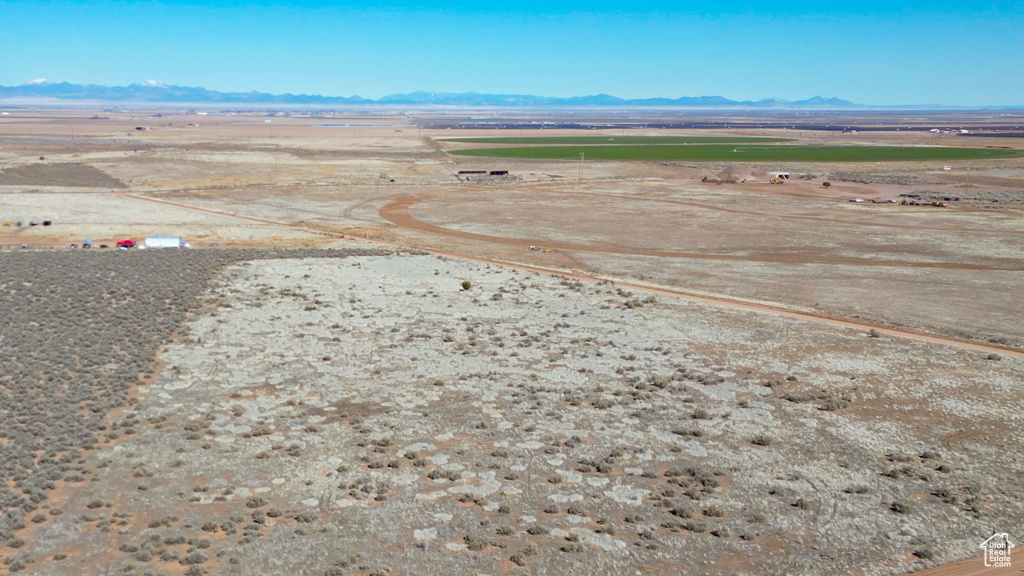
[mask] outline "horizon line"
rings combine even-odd
[[[181,89],[186,90],[200,90],[216,95],[255,95],[276,98],[317,98],[335,100],[347,100],[351,102],[285,102],[255,101],[249,102],[209,101],[202,98],[160,101],[144,99],[120,99],[64,97],[60,95],[43,95],[0,97],[0,105],[38,105],[43,106],[57,102],[64,103],[134,105],[138,104],[161,107],[168,105],[188,105],[192,104],[254,107],[264,106],[321,108],[335,106],[408,107],[513,108],[612,108],[751,109],[772,110],[799,109],[822,110],[888,110],[911,109],[919,111],[992,109],[1001,110],[1024,109],[1024,104],[977,104],[973,105],[932,103],[920,104],[869,104],[853,102],[839,97],[824,97],[819,94],[806,98],[794,100],[769,95],[755,100],[736,100],[718,94],[693,96],[650,96],[635,98],[625,98],[602,92],[564,97],[525,93],[503,93],[481,92],[474,90],[460,92],[420,90],[387,94],[378,98],[365,98],[357,95],[339,96],[311,93],[244,91],[225,91],[196,86],[174,85],[152,80],[117,86],[98,84],[84,84],[65,81],[56,82],[38,78],[16,85],[0,85],[0,89],[8,90],[42,88],[53,86],[77,86],[89,88],[124,89],[136,87],[152,91]],[[487,98],[520,98],[552,101],[539,103],[443,103],[424,101],[386,101],[417,95],[428,95],[441,99],[472,96]],[[678,100],[720,99],[726,102],[701,104],[696,103],[672,104]],[[588,103],[568,103],[563,101],[593,99],[598,98],[612,99],[618,102]],[[833,105],[810,103],[813,101],[837,102]],[[644,103],[657,100],[666,101],[658,103]]]

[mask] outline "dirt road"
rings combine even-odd
[[[978,174],[973,175],[963,174],[944,174],[932,174],[931,177],[936,179],[951,182],[965,184],[973,184],[976,186],[987,186],[1013,188],[1024,188],[1024,180],[1020,179],[989,176]]]
[[[1010,576],[1023,574],[1024,570],[1017,567],[999,568],[993,568],[985,567],[982,557],[979,557],[940,566],[916,573],[919,576]]]
[[[952,262],[906,261],[888,262],[870,258],[846,257],[814,251],[806,251],[796,254],[765,250],[750,250],[744,255],[655,250],[605,245],[591,245],[560,242],[537,238],[509,238],[456,230],[428,223],[416,218],[410,214],[410,207],[427,200],[451,193],[447,191],[406,197],[387,204],[380,211],[381,217],[397,226],[455,238],[517,246],[541,245],[547,248],[583,252],[598,252],[621,255],[768,263],[848,265],[859,266],[897,266],[903,268],[926,268],[972,270],[1024,271],[1024,263],[1018,260],[1008,260],[998,265]]]
[[[872,329],[885,336],[910,338],[926,342],[975,350],[980,352],[1024,358],[1024,352],[993,345],[931,334],[909,328],[896,329],[850,319],[796,311],[783,308],[729,298],[697,294],[684,291],[624,282],[575,272],[508,262],[496,259],[482,258],[464,254],[426,249],[430,253],[547,274],[588,281],[613,281],[619,286],[641,291],[738,309],[777,315],[793,319],[829,324],[834,326],[868,331]],[[181,203],[131,194],[121,194],[126,197],[144,201],[154,202],[261,223],[312,232],[335,237],[340,235],[308,226],[298,226],[282,222],[248,217],[221,211],[212,210]],[[383,217],[399,226],[407,222],[414,228],[420,221],[408,215],[408,207],[431,195],[424,195],[407,198],[388,204],[381,211]],[[468,233],[457,233],[466,238],[492,239],[519,246],[527,246],[537,240],[499,238]],[[423,248],[375,239],[358,239],[376,244],[409,249]],[[436,229],[443,234],[454,234],[458,232],[421,222],[422,230],[432,231]],[[577,250],[571,244],[564,249]],[[707,257],[702,254],[694,257]]]

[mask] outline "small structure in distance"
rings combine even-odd
[[[461,181],[477,181],[500,180],[516,180],[521,179],[521,176],[512,175],[508,170],[459,170],[456,175]]]
[[[170,236],[159,235],[155,236],[147,236],[144,243],[145,248],[179,248],[186,247],[186,243],[183,241],[181,236]]]

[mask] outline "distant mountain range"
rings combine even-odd
[[[863,107],[852,102],[835,98],[823,98],[819,96],[799,101],[789,101],[778,99],[764,99],[756,101],[738,101],[719,96],[706,96],[671,98],[625,99],[605,94],[564,98],[547,97],[530,95],[508,95],[482,94],[473,92],[463,93],[437,93],[420,91],[383,97],[376,102],[382,104],[478,106],[521,107],[572,107],[589,106],[612,107],[718,107],[741,108],[840,108]]]
[[[16,86],[0,86],[0,103],[84,103],[88,102],[118,104],[169,104],[269,106],[277,105],[322,107],[358,105],[460,106],[479,107],[640,107],[737,108],[774,109],[831,109],[876,108],[836,98],[813,97],[805,100],[791,101],[773,98],[754,101],[738,101],[719,96],[706,96],[670,98],[623,99],[605,94],[564,98],[529,95],[504,95],[474,93],[438,93],[421,91],[386,96],[376,100],[362,98],[358,96],[344,97],[298,94],[271,94],[260,92],[221,92],[198,87],[173,86],[152,81],[117,87],[52,82],[39,80]]]
[[[55,83],[43,81],[34,81],[29,83],[11,87],[0,86],[0,100],[32,100],[89,101],[109,103],[139,103],[222,104],[315,105],[319,106],[330,105],[373,104],[373,101],[354,96],[350,98],[287,94],[277,95],[259,92],[220,92],[198,87],[187,87],[167,85],[158,82],[134,83],[128,86],[112,87],[88,84]]]

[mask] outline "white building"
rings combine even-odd
[[[181,236],[147,236],[144,245],[147,248],[180,248],[186,246]]]

